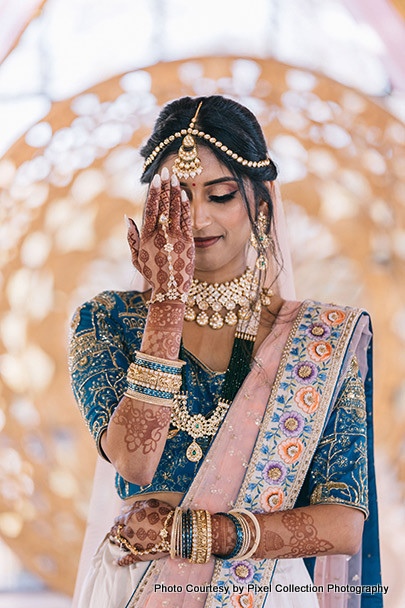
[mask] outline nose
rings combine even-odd
[[[198,231],[209,226],[212,222],[209,212],[208,206],[204,201],[200,200],[196,197],[190,204],[192,227],[194,230]]]

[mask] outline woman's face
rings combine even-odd
[[[251,228],[246,208],[237,182],[226,166],[222,164],[208,147],[199,144],[198,153],[203,169],[202,173],[194,178],[182,179],[180,184],[187,194],[190,203],[193,234],[195,242],[195,276],[201,280],[206,280],[210,282],[221,282],[231,279],[243,273],[246,267],[247,244],[251,232]],[[170,173],[177,155],[170,155],[160,168],[167,167]],[[251,185],[246,181],[245,189],[253,208],[253,199]]]

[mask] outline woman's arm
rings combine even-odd
[[[133,221],[129,221],[128,236],[133,263],[152,286],[152,300],[160,294],[165,298],[170,287],[169,280],[171,272],[169,268],[166,238],[160,220],[163,213],[168,219],[167,233],[173,248],[171,255],[178,293],[187,293],[191,284],[194,267],[194,251],[189,204],[186,196],[181,191],[176,176],[170,182],[167,169],[162,170],[162,183],[156,175],[150,189],[145,214],[145,221],[140,236]],[[169,426],[171,410],[169,406],[161,406],[125,396],[120,401],[101,439],[101,447],[118,472],[128,481],[140,485],[146,485],[151,482],[163,452]],[[150,304],[140,352],[168,360],[176,360],[178,356],[184,319],[185,305],[181,300],[162,300]]]
[[[275,513],[256,514],[260,529],[260,543],[252,558],[257,559],[285,559],[338,554],[353,555],[360,549],[364,518],[364,513],[358,509],[335,504],[330,505],[314,505]],[[113,537],[117,532],[117,525],[121,525],[120,534],[139,551],[143,551],[153,544],[149,540],[151,536],[158,538],[158,531],[162,528],[164,519],[172,507],[166,503],[155,499],[135,502],[125,514],[119,516],[111,530]],[[222,514],[213,514],[211,518],[212,526],[212,554],[217,555],[227,555],[235,548],[237,539],[235,526],[229,518]],[[165,552],[136,556],[131,553],[125,555],[118,561],[119,565],[129,565],[138,561],[146,561],[167,556]],[[252,547],[257,535],[252,521],[245,517],[252,534],[249,551]],[[169,543],[171,539],[173,520],[167,525]],[[144,513],[142,517],[138,516],[141,509]]]
[[[342,554],[353,555],[359,550],[361,543],[364,518],[364,513],[358,509],[334,504],[328,505],[314,505],[268,514],[256,514],[261,529],[261,540],[253,558],[279,559],[325,555]],[[224,555],[231,552],[236,543],[236,529],[231,520],[223,515],[214,514],[212,518],[213,546],[213,553]],[[253,539],[255,532],[252,522],[248,521]]]
[[[140,485],[146,485],[151,482],[161,457],[165,444],[170,421],[171,408],[166,406],[160,406],[123,396],[115,410],[107,429],[101,438],[101,447],[118,472],[128,481]],[[141,348],[142,352],[166,359],[177,360],[183,323],[185,305],[180,302],[163,302],[150,305]]]

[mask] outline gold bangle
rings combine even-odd
[[[242,559],[246,560],[253,556],[259,545],[261,537],[261,532],[259,523],[255,515],[251,512],[245,509],[241,508],[239,509],[233,509],[228,513],[237,514],[242,514],[250,518],[254,525],[255,529],[255,539],[252,548],[244,555],[238,555],[238,559]]]
[[[185,365],[185,362],[181,360],[169,360],[161,358],[139,351],[135,351],[135,363],[139,363],[138,359],[152,362],[167,366],[172,367],[178,368],[180,373],[182,367]]]
[[[189,559],[190,563],[197,563],[197,551],[198,547],[197,534],[197,514],[195,510],[191,510],[192,522],[193,533],[192,540],[192,548],[191,555]]]
[[[135,399],[144,403],[149,404],[172,408],[173,406],[173,399],[167,399],[145,394],[140,391],[138,392],[131,389],[127,389],[124,393],[124,395],[132,399]]]
[[[207,553],[207,531],[206,514],[205,510],[196,510],[197,520],[197,536],[198,542],[196,560],[196,564],[202,564],[206,563]]]
[[[182,377],[178,374],[172,374],[157,370],[153,370],[142,366],[136,363],[132,363],[128,369],[127,374],[127,379],[128,383],[139,385],[148,388],[173,393],[173,394],[179,392],[182,382]]]
[[[207,536],[206,563],[208,563],[211,557],[212,551],[212,525],[211,516],[210,512],[206,510],[205,512],[206,514]]]
[[[180,522],[181,522],[182,510],[180,507],[176,507],[174,511],[173,520],[171,539],[170,546],[170,557],[174,560],[176,556],[180,556],[178,542],[179,544]]]

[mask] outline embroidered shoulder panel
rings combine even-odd
[[[356,357],[351,362],[345,380],[331,416],[311,464],[310,477],[311,504],[342,504],[360,509],[368,516],[368,480],[367,457],[367,427],[365,393]]]

